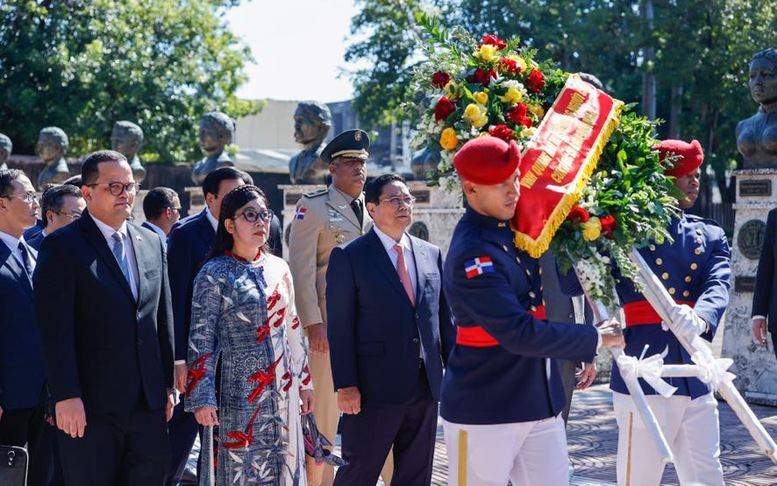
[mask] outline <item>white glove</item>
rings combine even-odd
[[[674,307],[670,311],[669,316],[674,328],[674,332],[679,336],[684,337],[687,341],[692,341],[694,337],[703,334],[707,329],[707,325],[705,321],[698,316],[692,308],[686,305],[679,305]],[[667,332],[669,328],[666,322],[662,322],[662,329]]]

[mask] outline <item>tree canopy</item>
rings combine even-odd
[[[406,2],[383,0],[360,0],[364,11],[352,20],[352,32],[368,36],[349,51],[351,62],[369,58],[368,66],[354,75],[357,108],[363,123],[369,128],[378,121],[409,119],[413,112],[397,109],[401,97],[408,98],[409,76],[406,71],[421,52],[409,10],[420,9],[437,16],[445,27],[461,26],[477,37],[492,33],[503,38],[517,37],[537,51],[536,59],[551,59],[564,71],[591,73],[599,77],[610,95],[629,103],[638,103],[637,111],[642,113],[643,76],[649,74],[656,78],[657,116],[668,121],[659,127],[659,138],[698,139],[704,147],[707,161],[715,170],[721,188],[725,188],[725,174],[738,160],[734,131],[737,122],[752,115],[758,107],[750,98],[747,86],[749,60],[756,51],[777,45],[777,16],[769,3],[758,0],[640,0],[417,0]],[[366,15],[376,8],[392,9],[393,16]],[[653,19],[650,23],[644,14],[647,6],[652,7]],[[646,48],[653,48],[653,59],[646,57]],[[392,66],[396,73],[379,67]]]
[[[96,149],[108,147],[113,124],[120,120],[128,120],[138,124],[144,131],[145,140],[141,155],[146,161],[172,162],[200,158],[196,129],[200,116],[209,111],[220,110],[235,118],[258,111],[256,103],[238,100],[234,93],[245,80],[244,63],[251,59],[250,50],[229,31],[224,15],[228,9],[238,4],[238,0],[70,0],[7,0],[0,5],[0,129],[12,139],[15,153],[32,153],[41,127],[58,126],[68,134],[71,147],[68,155],[79,156]]]

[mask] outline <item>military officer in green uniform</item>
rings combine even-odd
[[[334,247],[345,244],[362,235],[371,228],[372,220],[364,208],[363,188],[366,181],[366,164],[370,140],[366,132],[359,130],[347,130],[336,136],[322,151],[321,158],[325,162],[332,177],[332,184],[326,189],[306,194],[298,202],[294,219],[291,224],[289,243],[289,262],[295,287],[297,312],[309,340],[309,359],[316,401],[315,418],[320,431],[334,444],[339,413],[333,384],[326,325],[326,275],[330,254]],[[309,486],[331,485],[333,480],[333,467],[326,465],[317,465],[309,460],[307,471]]]

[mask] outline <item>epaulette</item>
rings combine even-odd
[[[698,215],[686,213],[686,217],[689,221],[698,222],[702,222],[717,227],[721,227],[719,223],[713,219],[705,218]]]
[[[328,193],[328,189],[324,188],[325,189],[321,189],[314,191],[309,192],[304,194],[303,197],[309,198],[313,198],[321,196]]]

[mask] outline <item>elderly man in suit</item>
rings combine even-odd
[[[23,446],[29,442],[29,451],[32,457],[35,450],[37,435],[43,422],[44,373],[38,343],[33,302],[32,274],[35,267],[37,252],[26,244],[22,235],[24,230],[35,225],[39,209],[37,198],[32,184],[22,171],[14,169],[0,171],[0,310],[0,402],[0,444]]]
[[[414,200],[402,178],[394,174],[384,174],[367,185],[365,196],[368,211],[374,222],[373,230],[343,248],[334,248],[327,273],[327,294],[328,330],[333,376],[339,409],[344,413],[342,420],[342,456],[349,463],[338,470],[334,485],[358,485],[375,484],[387,453],[393,447],[394,467],[392,485],[430,485],[437,421],[437,407],[444,367],[455,342],[455,332],[442,288],[442,257],[439,248],[404,232],[411,223]]]
[[[137,188],[125,156],[113,151],[99,151],[89,155],[82,164],[83,194],[88,208],[80,219],[43,239],[34,280],[37,321],[45,370],[54,407],[65,482],[72,485],[120,484],[131,485],[160,484],[164,481],[169,452],[165,422],[172,414],[173,362],[173,324],[165,252],[160,239],[155,233],[129,222]]]
[[[80,218],[86,206],[80,188],[69,184],[62,184],[60,185],[52,186],[43,193],[41,204],[43,227],[41,231],[26,239],[28,245],[38,250],[43,240],[46,236]]]
[[[326,293],[326,273],[331,251],[335,246],[347,243],[362,235],[369,229],[372,222],[369,214],[364,212],[364,198],[362,192],[366,179],[365,165],[368,157],[369,139],[366,132],[359,130],[348,130],[336,136],[322,151],[321,157],[328,165],[333,183],[326,189],[306,194],[298,202],[295,216],[291,226],[289,242],[289,262],[295,286],[297,312],[307,333],[310,349],[309,361],[316,401],[315,418],[321,433],[334,444],[339,414],[334,391],[327,336]],[[314,461],[308,460],[307,477],[310,486],[331,486],[334,477],[333,468],[327,465],[316,465]],[[383,479],[388,483],[388,471]]]

